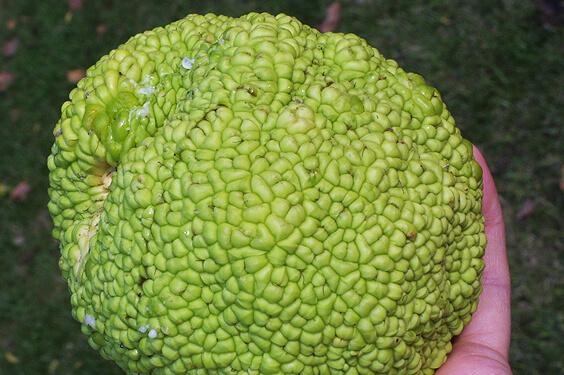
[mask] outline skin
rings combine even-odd
[[[483,211],[485,218],[485,229],[488,241],[485,254],[485,268],[482,280],[483,286],[483,291],[480,297],[478,308],[469,324],[455,342],[453,350],[447,361],[436,374],[439,375],[476,375],[480,374],[499,375],[507,375],[512,373],[508,361],[508,354],[510,339],[510,279],[505,240],[505,229],[501,208],[492,175],[483,156],[479,150],[474,147],[474,156],[483,169],[484,197]]]

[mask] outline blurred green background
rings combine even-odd
[[[516,374],[564,374],[563,215],[563,196],[564,42],[561,1],[493,0],[462,1],[341,0],[341,19],[335,31],[356,33],[366,38],[386,56],[397,60],[406,70],[418,72],[439,89],[466,137],[479,146],[488,159],[496,179],[506,218],[509,254],[513,281],[513,331],[511,363]],[[330,1],[312,0],[215,1],[23,0],[0,0],[0,110],[0,374],[119,374],[118,369],[89,348],[78,324],[71,319],[68,292],[59,274],[57,244],[50,237],[51,224],[47,210],[47,173],[45,160],[53,140],[52,128],[59,115],[60,107],[82,71],[131,35],[172,21],[192,12],[213,12],[236,16],[251,11],[285,12],[313,26],[321,24]]]

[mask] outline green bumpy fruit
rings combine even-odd
[[[432,374],[445,360],[453,339],[469,321],[477,305],[485,244],[481,171],[472,154],[471,144],[462,137],[438,92],[416,74],[407,73],[353,34],[321,33],[288,16],[251,13],[236,19],[212,14],[192,16],[135,36],[92,66],[63,106],[48,164],[50,172],[50,209],[61,248],[60,268],[70,288],[73,313],[93,347],[130,374]]]

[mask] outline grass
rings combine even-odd
[[[563,281],[563,207],[562,174],[564,99],[564,60],[563,29],[544,27],[534,2],[513,0],[493,2],[484,0],[466,1],[351,0],[342,2],[344,11],[337,31],[353,32],[365,37],[386,56],[397,60],[406,70],[417,71],[439,88],[465,135],[480,147],[488,158],[497,182],[508,226],[508,246],[513,282],[513,337],[511,349],[511,364],[516,374],[556,374],[564,372],[561,350],[564,346]],[[69,16],[66,1],[0,0],[0,43],[17,36],[20,47],[13,57],[0,59],[0,71],[12,72],[15,78],[11,86],[0,94],[0,181],[10,187],[25,179],[33,191],[24,202],[13,202],[6,197],[0,199],[0,286],[0,373],[33,375],[38,374],[120,374],[119,370],[90,349],[70,315],[69,297],[58,271],[58,248],[49,235],[51,227],[46,207],[47,171],[44,163],[52,141],[52,127],[59,115],[60,106],[73,86],[65,80],[67,70],[88,67],[100,57],[135,33],[175,20],[190,12],[215,12],[234,16],[253,10],[289,13],[314,26],[321,21],[327,1],[233,1],[86,1],[82,9]],[[524,219],[518,220],[518,212],[525,201],[534,202],[535,209]],[[96,34],[96,25],[107,25],[107,33]],[[18,23],[12,31],[5,27],[10,18]]]

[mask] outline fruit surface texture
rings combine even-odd
[[[131,374],[433,374],[450,353],[452,338],[460,333],[477,307],[485,246],[481,170],[472,155],[472,146],[461,134],[437,91],[416,74],[406,72],[354,34],[321,33],[288,16],[253,13],[237,18],[214,15],[190,15],[176,22],[134,36],[91,67],[63,105],[47,167],[50,171],[49,206],[61,252],[60,267],[70,289],[73,312],[93,348]]]

